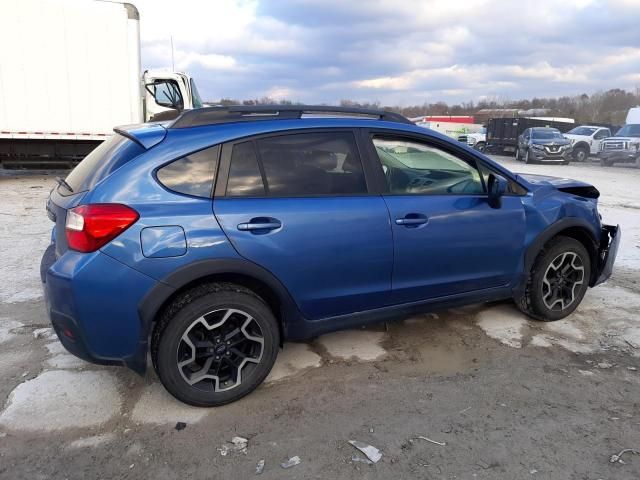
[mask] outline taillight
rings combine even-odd
[[[79,206],[67,212],[65,231],[69,248],[82,252],[93,252],[112,240],[138,220],[139,214],[128,206],[120,204],[93,204]]]

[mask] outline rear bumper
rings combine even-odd
[[[621,236],[621,230],[619,225],[614,226],[610,225],[603,225],[602,227],[596,274],[594,276],[595,280],[592,286],[600,284],[609,279],[612,273],[614,264],[617,254]]]
[[[45,252],[42,260],[41,269],[46,307],[52,325],[63,346],[71,353],[85,361],[106,365],[125,365],[141,374],[146,370],[147,330],[139,317],[137,307],[141,300],[158,282],[100,252],[85,254],[69,251],[57,259],[51,252],[53,244]]]

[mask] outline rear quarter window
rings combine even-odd
[[[111,138],[107,139],[98,146],[77,165],[67,177],[66,181],[73,190],[74,194],[92,189],[97,183],[128,162],[145,151],[143,147],[125,137],[115,133]],[[63,188],[59,188],[58,192],[62,195],[68,195],[72,193]]]
[[[158,181],[168,189],[178,193],[199,197],[211,198],[217,168],[220,146],[214,146],[188,155],[180,158],[160,168],[156,173]]]

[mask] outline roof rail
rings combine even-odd
[[[236,122],[267,120],[299,119],[305,116],[333,116],[372,118],[387,121],[408,124],[414,124],[409,119],[397,113],[380,110],[347,107],[325,106],[290,105],[265,105],[253,106],[238,105],[232,106],[208,107],[184,111],[168,128],[173,129]]]

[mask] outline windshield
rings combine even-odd
[[[201,108],[203,105],[202,101],[194,80],[191,77],[190,82],[192,96],[193,108]]]
[[[576,127],[568,132],[568,134],[571,134],[585,136],[590,136],[599,128],[589,127]]]
[[[640,124],[629,124],[624,126],[617,132],[615,136],[619,137],[632,136],[637,137],[635,136],[640,136]]]
[[[559,130],[549,129],[544,130],[532,130],[532,139],[545,140],[549,140],[559,138],[564,138]]]

